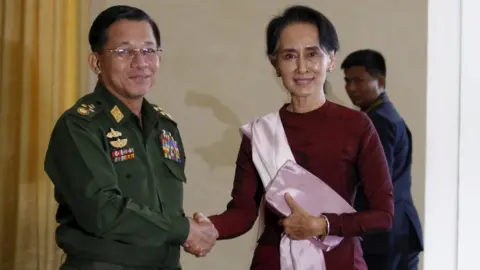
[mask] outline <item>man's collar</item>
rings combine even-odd
[[[368,113],[372,111],[382,104],[388,102],[389,100],[387,95],[386,92],[382,92],[374,102],[369,106],[361,109],[363,112]]]
[[[101,82],[98,82],[95,88],[94,92],[99,95],[102,100],[105,104],[104,107],[107,111],[107,113],[115,123],[121,124],[131,118],[134,114],[127,106],[105,88]],[[143,98],[141,111],[142,119],[143,123],[145,124],[147,129],[156,124],[159,117],[163,117],[173,122],[169,114],[164,112],[161,108],[152,104],[147,101],[147,99]]]
[[[156,123],[156,122],[158,118],[158,114],[154,107],[151,103],[148,102],[146,98],[144,98],[142,104],[142,106],[141,113],[145,123],[149,122]]]
[[[130,118],[133,113],[129,108],[109,91],[101,82],[97,82],[97,84],[94,90],[94,93],[98,94],[105,103],[105,108],[108,112],[109,116],[117,123],[120,124],[124,122],[124,120]]]

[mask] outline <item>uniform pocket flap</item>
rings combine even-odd
[[[186,176],[184,171],[184,167],[180,163],[173,161],[167,159],[167,160],[164,161],[164,163],[171,173],[179,180],[183,182],[186,182]]]

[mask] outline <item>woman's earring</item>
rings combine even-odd
[[[281,74],[278,70],[276,73],[277,77],[281,77]]]

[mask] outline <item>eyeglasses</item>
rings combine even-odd
[[[150,58],[159,56],[159,52],[161,52],[164,50],[161,48],[118,48],[114,49],[106,49],[105,51],[110,53],[114,53],[118,58],[123,59],[133,59],[138,51],[143,57]]]

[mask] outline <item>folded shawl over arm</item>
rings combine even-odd
[[[303,123],[292,117],[282,108],[278,117],[285,128],[285,132],[293,154],[299,164],[322,180],[327,180],[327,184],[349,203],[353,200],[355,188],[350,187],[353,181],[362,181],[365,187],[365,192],[370,202],[371,210],[358,213],[324,213],[330,223],[330,235],[350,238],[360,236],[367,231],[387,230],[391,227],[393,212],[393,205],[392,188],[386,160],[377,134],[370,120],[362,114],[328,102],[320,112],[315,112],[302,118],[307,118],[306,122],[314,121],[325,122],[323,126],[328,126],[327,133],[323,130],[317,132],[309,122],[307,131],[302,130]],[[240,235],[251,229],[257,217],[260,206],[261,198],[265,191],[261,175],[255,165],[252,149],[256,146],[246,133],[243,137],[238,156],[232,198],[225,212],[210,218],[219,231],[220,239],[232,238]],[[361,257],[361,253],[357,254],[359,247],[355,247],[355,255],[347,251],[348,246],[359,244],[348,240],[349,244],[341,244],[331,256],[326,253],[327,269],[340,269],[328,267],[331,263],[339,264],[343,261],[352,263]],[[301,152],[312,153],[310,159],[302,159]],[[311,139],[316,145],[303,146]],[[340,111],[341,118],[336,116],[333,110]],[[320,148],[325,154],[315,156]],[[277,155],[270,152],[270,159],[275,159]],[[350,254],[343,254],[343,258],[337,258],[337,255],[345,252]],[[265,261],[269,258],[261,256]],[[246,125],[243,130],[249,130]],[[324,166],[315,166],[320,163]],[[258,249],[262,246],[260,241]]]

